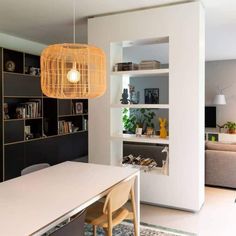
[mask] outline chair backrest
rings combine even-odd
[[[85,215],[85,211],[80,212],[75,218],[65,225],[57,230],[50,234],[48,235],[51,236],[80,236],[84,235],[84,229]]]
[[[125,182],[123,182],[113,188],[108,194],[105,201],[103,209],[103,213],[106,214],[108,213],[108,204],[109,204],[111,212],[113,212],[122,207],[129,199],[132,188],[134,188],[134,185],[135,177]]]
[[[49,167],[50,167],[50,164],[46,163],[39,163],[41,164],[37,164],[29,166],[25,168],[21,171],[21,175],[25,175],[30,173],[33,172]]]

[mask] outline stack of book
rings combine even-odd
[[[73,127],[72,122],[64,121],[66,120],[60,120],[62,121],[58,121],[58,130],[59,134],[73,133],[71,132],[73,132]]]
[[[160,63],[159,61],[151,60],[144,60],[140,62],[139,66],[139,70],[145,70],[156,69],[160,69]]]
[[[29,102],[21,103],[17,106],[16,111],[16,118],[34,118],[41,117],[41,101],[40,99],[36,99],[34,100],[29,100]]]
[[[114,71],[127,71],[138,70],[138,65],[132,62],[122,62],[124,63],[119,63],[115,64],[114,69]]]

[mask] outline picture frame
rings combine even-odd
[[[159,104],[159,88],[148,88],[144,89],[144,98],[145,104]]]
[[[75,113],[78,114],[82,114],[83,112],[83,103],[81,102],[76,102],[75,105]]]

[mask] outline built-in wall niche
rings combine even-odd
[[[88,112],[88,100],[84,99],[73,99],[72,102],[72,114],[87,114]]]
[[[41,118],[42,116],[42,98],[37,97],[33,98],[29,98],[9,97],[5,97],[4,100],[4,120],[21,119],[30,119]]]
[[[162,37],[164,38],[144,39],[133,41],[126,41],[119,43],[111,43],[111,49],[112,61],[111,74],[112,78],[111,83],[112,96],[111,97],[111,103],[116,105],[121,104],[162,104],[169,105],[169,37]],[[146,96],[143,94],[146,93]]]
[[[36,119],[26,120],[25,123],[24,134],[25,132],[25,140],[35,139],[37,138],[41,138],[42,136],[42,127],[43,125],[42,118],[38,118],[40,119]]]
[[[61,117],[69,116],[84,115],[88,113],[88,100],[84,99],[65,100],[64,100],[62,99],[58,101],[59,115]]]
[[[132,62],[138,65],[138,69],[141,70],[159,69],[164,68],[168,68],[169,62],[169,37],[164,37],[162,38],[146,39],[127,42],[123,42],[123,61],[128,62]],[[140,63],[143,61],[153,61],[153,62],[153,63],[146,64],[148,63]],[[156,64],[154,62],[158,62],[160,63],[159,66],[155,67]]]
[[[59,118],[58,125],[58,133],[60,134],[73,133],[78,132],[83,130],[83,117],[82,115],[80,116],[62,117]]]
[[[125,141],[124,143],[123,141],[123,157],[121,161],[121,165],[125,167],[132,167],[137,168],[146,173],[158,174],[169,175],[169,145],[167,144],[142,143],[136,142],[129,142]]]
[[[40,56],[28,54],[25,54],[25,61],[24,70],[25,74],[29,74],[37,76],[41,75],[40,74]]]
[[[24,55],[22,52],[19,52],[7,49],[4,49],[3,53],[4,71],[8,72],[17,73],[23,73],[24,69],[23,61]]]
[[[136,130],[136,128],[142,128],[142,135],[146,135],[148,137],[159,136],[160,134],[161,127],[166,129],[165,130],[167,131],[167,136],[169,136],[169,130],[168,132],[169,122],[169,110],[167,109],[158,109],[152,108],[154,109],[142,108],[126,108],[122,109],[122,116],[123,132],[119,132],[122,133],[131,134],[135,134]],[[112,112],[112,116],[113,118],[113,114]]]
[[[131,77],[129,80],[128,90],[130,103],[147,104],[157,104],[155,105],[162,104],[169,104],[169,80],[168,76],[159,76],[158,79],[155,77],[142,76],[144,77]]]

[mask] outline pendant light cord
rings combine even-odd
[[[73,42],[75,45],[76,35],[76,30],[75,23],[76,11],[75,0],[73,0]]]

